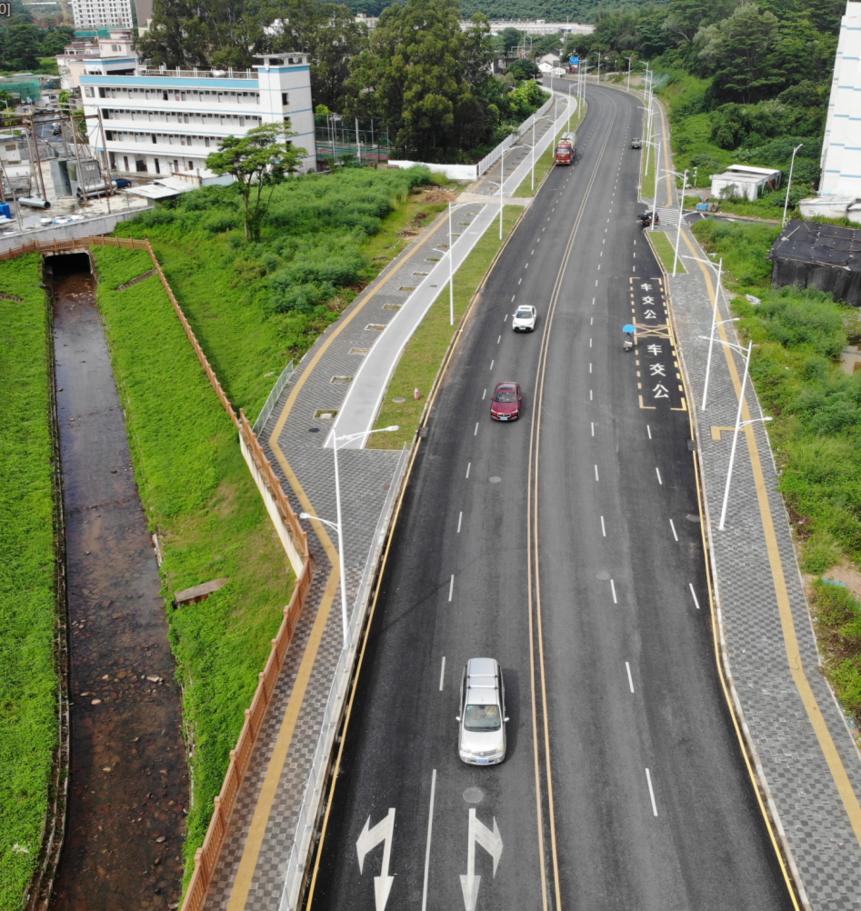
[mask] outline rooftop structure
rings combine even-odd
[[[300,52],[265,56],[251,71],[136,69],[132,75],[118,75],[105,60],[88,61],[80,82],[90,144],[99,154],[107,153],[112,173],[160,176],[181,174],[210,177],[204,162],[226,136],[241,136],[257,125],[289,121],[292,142],[308,152],[301,165],[302,170],[315,170],[316,155],[308,57]]]
[[[781,184],[782,173],[780,170],[747,165],[731,165],[723,173],[711,175],[711,195],[720,198],[728,196],[740,197],[750,200],[756,200],[764,188],[775,189]]]

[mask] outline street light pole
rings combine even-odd
[[[803,142],[794,148],[792,154],[790,170],[787,185],[782,221],[782,227],[785,226],[787,219],[787,214],[790,190],[794,166],[794,162],[797,151],[803,146]]]
[[[349,645],[349,621],[347,605],[346,580],[340,488],[339,477],[338,446],[339,442],[345,443],[379,432],[393,432],[399,429],[399,425],[392,425],[387,427],[368,430],[339,437],[333,432],[332,436],[336,501],[336,523],[332,522],[310,514],[306,512],[301,512],[298,518],[315,520],[334,529],[337,535],[339,558],[339,575],[342,624],[343,646],[345,651]]]
[[[627,57],[628,63],[627,78],[626,87],[626,91],[630,92],[630,82],[632,62],[632,57]]]
[[[453,283],[453,247],[452,224],[452,202],[448,203],[448,222],[449,244],[448,252],[449,264],[449,292],[450,314],[450,326],[453,326],[454,320]]]
[[[701,410],[705,410],[707,403],[707,399],[710,375],[710,367],[712,359],[713,347],[715,336],[715,328],[719,325],[733,320],[725,320],[718,323],[718,302],[722,272],[722,258],[719,259],[717,270],[717,275],[714,293],[713,302],[711,328],[709,336],[709,344]],[[693,260],[702,263],[714,268],[714,263],[699,257],[686,256],[682,258]]]
[[[501,167],[501,172],[499,188],[499,239],[501,242],[503,235],[503,196],[504,174],[504,150],[503,150],[500,157]]]
[[[683,177],[683,185],[680,202],[674,256],[672,276],[676,276],[681,227],[683,215],[684,197],[687,186],[688,171],[685,169]]]
[[[752,346],[752,342],[749,342],[745,359],[745,366],[743,376],[743,380],[739,397],[738,406],[726,482],[719,522],[719,531],[724,529],[725,520],[732,475],[742,412]]]
[[[652,211],[652,216],[650,230],[654,231],[655,227],[655,221],[657,214],[657,202],[658,192],[659,174],[660,160],[661,142],[659,138],[656,145],[655,173],[654,178],[654,199]]]
[[[568,99],[567,103],[568,107],[568,115],[567,128],[570,133],[571,125],[571,84],[569,81],[568,86]]]
[[[531,164],[531,189],[534,194],[535,186],[535,119],[533,115],[532,128]]]

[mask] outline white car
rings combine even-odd
[[[537,317],[537,312],[535,307],[530,305],[519,305],[512,318],[512,329],[516,332],[520,331],[527,332],[534,331]]]
[[[458,753],[462,762],[472,765],[493,765],[503,762],[506,754],[506,724],[509,720],[505,712],[505,698],[502,674],[497,661],[492,658],[472,658],[467,662],[463,675],[460,692],[460,712],[457,718],[459,724]]]

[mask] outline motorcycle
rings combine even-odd
[[[628,324],[623,327],[624,338],[623,336],[623,352],[629,352],[633,350],[636,344],[635,333],[635,326]]]

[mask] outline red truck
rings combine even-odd
[[[576,144],[574,134],[566,133],[560,139],[555,149],[554,160],[556,165],[569,165],[573,164],[576,154]]]

